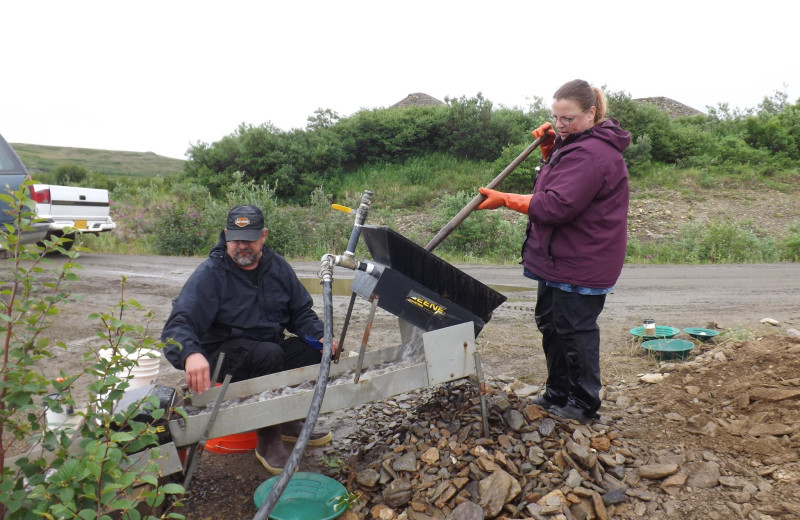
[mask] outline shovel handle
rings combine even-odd
[[[482,194],[478,194],[457,214],[449,221],[425,247],[426,251],[431,251],[435,248],[483,202],[487,197]],[[522,153],[490,182],[485,186],[490,189],[494,189],[497,186],[549,136],[542,136],[529,145]]]

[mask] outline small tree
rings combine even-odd
[[[0,231],[0,246],[12,252],[13,257],[1,266],[8,274],[0,287],[0,340],[3,344],[0,369],[0,519],[106,519],[114,511],[123,519],[184,518],[168,510],[155,517],[168,495],[184,493],[180,485],[158,482],[160,449],[152,448],[149,459],[134,469],[132,455],[159,444],[152,425],[132,419],[146,409],[156,421],[164,415],[155,396],[146,396],[123,411],[115,407],[129,385],[129,376],[123,376],[137,361],[129,356],[142,348],[155,349],[163,346],[148,337],[146,328],[123,322],[123,311],[140,308],[134,300],[124,300],[124,278],[120,302],[112,310],[89,317],[102,323],[103,330],[97,334],[109,354],[102,356],[97,348],[84,357],[86,369],[77,374],[60,373],[60,377],[52,378],[42,373],[41,366],[57,348],[66,349],[66,344],[44,337],[49,319],[58,313],[58,306],[72,299],[63,286],[76,279],[78,250],[68,251],[64,246],[65,239],[45,242],[45,247],[22,247],[20,237],[31,230],[32,204],[25,196],[27,182],[18,191],[0,196],[11,208],[18,232]],[[88,380],[89,405],[79,412],[75,428],[47,428],[43,405],[58,414],[75,405],[69,390]],[[45,272],[46,252],[57,251],[69,258],[60,269]],[[133,487],[149,485],[136,499],[130,498]],[[11,462],[10,453],[24,454]]]
[[[68,184],[79,185],[86,177],[88,172],[85,168],[79,165],[71,163],[66,163],[58,166],[55,171],[55,175],[56,183],[63,185],[70,185]]]

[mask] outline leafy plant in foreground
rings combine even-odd
[[[117,518],[129,520],[184,517],[163,507],[168,495],[181,495],[184,489],[176,484],[162,484],[159,477],[160,452],[156,435],[152,425],[132,419],[147,407],[155,420],[164,415],[155,396],[144,397],[122,411],[117,405],[125,390],[130,387],[128,372],[138,361],[130,354],[163,347],[147,336],[146,328],[123,322],[123,311],[140,308],[135,301],[122,299],[112,310],[91,316],[103,324],[103,331],[99,333],[105,355],[97,347],[84,357],[86,369],[76,374],[61,373],[55,378],[45,375],[46,366],[56,349],[67,349],[66,343],[46,338],[50,319],[58,313],[58,306],[72,298],[63,286],[78,278],[74,271],[80,267],[74,260],[79,252],[65,249],[66,238],[45,242],[44,247],[22,247],[19,237],[29,230],[33,214],[23,186],[17,191],[1,197],[11,208],[18,233],[0,233],[0,246],[12,253],[13,258],[3,261],[0,291],[0,339],[3,348],[0,374],[0,519],[106,519]],[[80,385],[88,389],[89,405],[65,423],[47,425],[45,407],[60,414],[77,405],[70,394]],[[48,272],[43,267],[49,260],[45,254],[56,251],[68,257],[61,267]]]

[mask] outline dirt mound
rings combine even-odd
[[[647,103],[655,104],[660,109],[668,113],[671,118],[696,115],[702,114],[702,112],[686,105],[666,97],[650,97],[646,98],[639,98],[632,100],[640,104]]]
[[[653,496],[644,509],[653,519],[674,516],[678,518],[798,518],[800,508],[800,338],[768,336],[754,340],[706,347],[706,351],[691,362],[663,365],[658,373],[664,378],[656,383],[640,383],[611,388],[608,393],[616,423],[637,455],[641,465],[677,464],[677,471],[668,479],[643,479],[637,474],[629,474],[629,483],[645,487]],[[691,478],[692,472],[709,471],[707,480]]]
[[[390,106],[389,108],[402,108],[414,106],[436,106],[445,105],[445,103],[425,93],[412,93],[402,100]]]

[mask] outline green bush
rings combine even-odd
[[[89,172],[83,167],[75,164],[67,163],[58,166],[55,171],[55,178],[56,184],[65,185],[72,185],[79,186],[86,177]]]
[[[437,253],[442,252],[470,259],[481,258],[502,263],[521,262],[521,251],[527,219],[522,215],[506,210],[484,211],[474,211],[438,246]],[[460,192],[454,196],[445,196],[436,210],[436,216],[433,222],[436,231],[442,228],[475,197],[474,193]]]
[[[650,138],[647,134],[642,134],[635,139],[627,149],[622,153],[631,176],[635,175],[639,172],[646,166],[650,164],[652,159],[652,146]]]
[[[97,348],[84,356],[85,370],[73,375],[60,370],[57,378],[46,376],[42,365],[49,363],[57,349],[68,349],[64,342],[51,339],[44,334],[58,335],[58,331],[50,328],[50,319],[72,300],[64,285],[76,280],[78,248],[66,251],[63,240],[45,241],[45,246],[21,248],[15,238],[0,234],[0,247],[14,251],[15,259],[1,263],[0,310],[7,319],[0,320],[0,335],[3,347],[0,359],[0,461],[0,519],[110,519],[112,514],[122,519],[184,518],[164,507],[167,496],[184,494],[183,486],[159,480],[160,452],[155,426],[135,419],[146,409],[156,421],[165,415],[156,396],[146,396],[123,411],[116,406],[130,384],[123,374],[137,362],[128,355],[144,349],[159,349],[165,346],[148,337],[145,327],[126,324],[127,313],[141,307],[133,300],[122,300],[111,309],[88,317],[102,325],[96,335],[113,355],[102,356]],[[24,221],[33,218],[23,187],[8,199],[18,227],[25,231]],[[45,407],[57,413],[69,413],[70,407],[81,420],[62,427],[47,426]],[[69,258],[61,267],[50,272],[46,271],[47,253],[57,251]],[[80,386],[88,391],[88,403],[85,409],[78,408],[70,392]],[[21,454],[12,461],[10,455]]]
[[[629,240],[626,253],[626,262],[638,263],[694,264],[703,263],[756,263],[780,261],[782,253],[780,248],[771,237],[759,237],[760,232],[748,221],[735,222],[727,221],[705,223],[690,223],[683,226],[675,237],[663,239],[657,242],[644,242]]]
[[[784,260],[792,262],[796,262],[800,261],[800,221],[796,221],[789,227],[789,234],[785,239],[783,243],[784,251]]]
[[[537,148],[512,171],[502,182],[496,189],[506,192],[524,194],[533,192],[533,188],[537,172],[541,157],[541,153]],[[499,158],[493,162],[493,166],[498,174],[510,165],[531,143],[521,143],[504,148]]]

